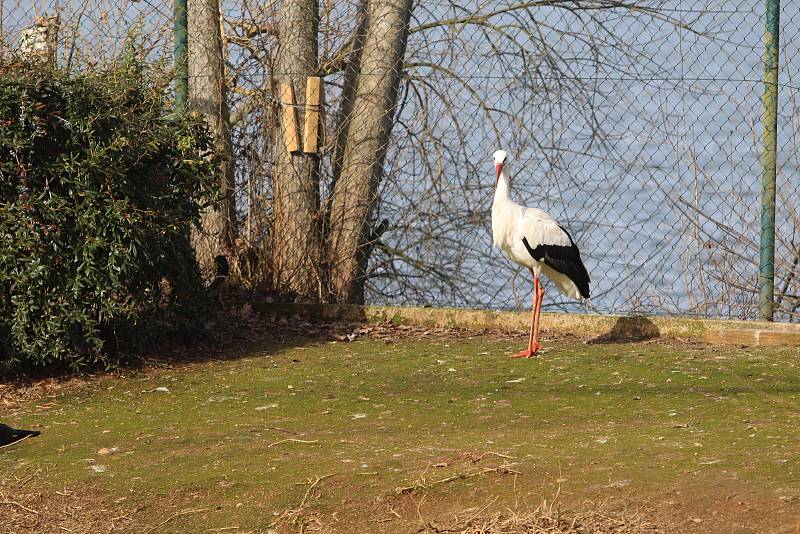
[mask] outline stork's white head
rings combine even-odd
[[[502,150],[498,150],[494,152],[493,157],[494,162],[496,171],[496,179],[495,186],[497,186],[502,172],[505,165],[507,161],[508,156],[506,151]]]

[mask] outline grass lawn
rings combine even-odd
[[[49,386],[1,407],[3,423],[42,430],[42,435],[0,451],[0,532],[354,532],[479,531],[480,523],[523,516],[546,502],[546,510],[560,509],[566,518],[591,513],[636,522],[641,531],[692,532],[794,532],[800,523],[800,378],[797,349],[736,349],[672,342],[587,344],[574,340],[551,340],[541,358],[529,361],[508,359],[526,340],[466,335],[432,336],[413,331],[389,340],[366,336],[350,342],[277,336],[231,350],[224,358],[158,365]]]

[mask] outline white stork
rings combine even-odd
[[[581,259],[579,250],[569,234],[555,219],[540,209],[521,206],[512,201],[509,195],[510,181],[507,166],[507,152],[498,149],[493,155],[496,172],[495,194],[492,209],[492,220],[493,242],[511,260],[529,269],[534,280],[531,326],[528,348],[511,357],[518,358],[530,358],[541,348],[538,341],[539,319],[544,290],[538,277],[542,272],[552,281],[560,292],[572,298],[589,298],[589,275]]]

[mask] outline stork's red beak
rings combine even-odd
[[[499,179],[503,169],[504,163],[497,163],[495,164],[496,172],[496,178],[495,187],[496,187],[499,181]]]

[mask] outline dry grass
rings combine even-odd
[[[482,509],[468,509],[453,518],[452,522],[445,524],[438,524],[432,521],[426,522],[417,532],[464,534],[585,534],[591,533],[602,534],[654,534],[667,532],[664,527],[657,524],[642,510],[618,512],[606,510],[604,506],[598,506],[578,513],[562,512],[552,504],[544,503],[534,511],[520,512],[509,510],[487,516],[482,514]]]

